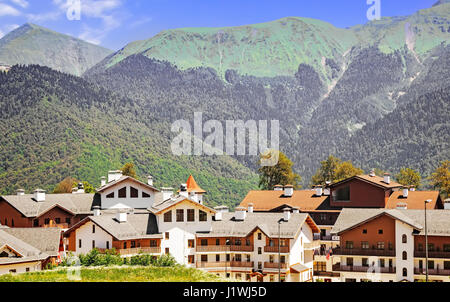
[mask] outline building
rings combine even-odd
[[[48,263],[54,264],[58,261],[58,257],[61,250],[61,231],[57,228],[8,228],[2,227],[0,230],[0,275],[10,273],[19,273],[39,271],[45,268]]]
[[[425,241],[425,210],[385,209],[344,209],[333,227],[332,233],[340,236],[340,247],[334,249],[333,258],[338,257],[340,261],[333,266],[333,273],[340,273],[340,281],[346,282],[373,281],[393,282],[406,281],[412,282],[425,279],[426,264]],[[450,282],[450,210],[432,210],[427,212],[428,246],[428,256],[429,280],[440,282]]]

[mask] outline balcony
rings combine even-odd
[[[336,255],[351,255],[370,256],[382,256],[395,257],[395,250],[379,249],[350,249],[340,248],[337,248],[333,249],[333,254]]]
[[[264,264],[264,268],[267,269],[278,269],[279,267],[279,263],[277,262],[272,262],[274,263],[269,262],[265,262]],[[281,263],[280,265],[281,269],[287,269],[287,264],[285,263]]]
[[[120,249],[116,249],[116,252],[120,255],[122,256],[127,255],[148,254],[160,254],[161,252],[161,247],[141,247],[139,248]],[[103,253],[107,251],[106,249],[99,249],[98,248],[99,252]]]
[[[278,246],[265,246],[264,248],[264,252],[269,253],[278,253],[279,249]],[[280,253],[288,253],[290,252],[290,248],[287,246],[281,246],[280,249]]]
[[[339,263],[334,265],[333,266],[333,271],[344,272],[353,272],[374,273],[387,273],[392,274],[396,273],[396,268],[392,267],[380,267],[360,266],[352,266],[342,265]]]
[[[313,275],[317,277],[340,277],[340,273],[331,272],[323,271],[314,271]]]
[[[334,236],[328,235],[327,236],[318,234],[314,234],[314,240],[329,241],[337,241],[337,242],[339,241],[339,237],[338,236]]]
[[[223,261],[219,262],[197,262],[196,268],[223,268],[227,267],[228,268],[253,268],[254,264],[254,262],[244,262],[236,261],[226,262]]]
[[[450,251],[429,251],[428,253],[428,257],[431,258],[446,258],[450,259]],[[424,251],[415,251],[414,253],[414,257],[419,258],[425,258],[426,256],[426,252]]]
[[[320,245],[320,241],[315,240],[315,241],[309,243],[305,243],[304,245],[304,249],[307,250],[313,250],[320,249],[321,243]]]
[[[43,228],[56,228],[65,229],[69,229],[69,224],[65,223],[61,224],[47,224],[43,225]]]
[[[428,269],[428,273],[429,275],[446,276],[450,276],[450,270],[440,269]],[[421,268],[415,268],[414,270],[414,274],[417,275],[426,275],[426,270],[425,268],[419,269]]]
[[[219,245],[212,245],[208,246],[197,246],[196,248],[196,252],[204,253],[205,252],[251,252],[255,251],[253,246],[240,245],[242,246],[234,245],[227,245],[223,246]]]

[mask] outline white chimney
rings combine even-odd
[[[407,210],[407,203],[398,203],[397,205],[397,209],[402,210]]]
[[[331,181],[326,181],[326,185],[323,192],[323,195],[328,196],[330,196],[331,192],[330,185],[331,185]]]
[[[390,184],[390,174],[389,173],[385,173],[384,176],[384,181],[386,184]]]
[[[106,177],[104,176],[102,177],[101,178],[101,187],[104,187],[106,184]]]
[[[35,201],[40,202],[46,201],[45,200],[45,191],[41,189],[36,189],[34,192],[34,197]]]
[[[283,186],[279,185],[277,185],[274,187],[274,191],[283,191]]]
[[[253,213],[254,211],[254,204],[253,203],[249,203],[248,206],[248,213]]]
[[[147,182],[149,186],[153,186],[153,178],[150,174],[148,177],[148,181]]]
[[[118,213],[117,211],[116,218],[119,223],[123,223],[127,222],[127,216],[128,214],[124,211],[119,211]]]
[[[181,184],[180,189],[180,196],[182,196],[186,198],[190,197],[189,196],[187,188],[187,184]]]
[[[165,201],[171,198],[173,194],[173,188],[169,188],[171,187],[167,188],[161,188],[161,190],[163,197],[163,201]]]
[[[369,176],[371,177],[375,177],[376,176],[375,171],[373,168],[370,172]]]
[[[109,171],[108,174],[108,183],[119,180],[119,179],[123,176],[122,171],[118,170],[114,171]]]
[[[21,189],[18,189],[17,191],[17,195],[20,196],[26,195],[25,194],[25,190]]]
[[[291,209],[290,208],[286,208],[283,210],[284,214],[284,221],[287,222],[290,220],[291,213]]]
[[[294,189],[292,185],[286,185],[284,188],[284,196],[287,197],[292,197],[293,195]]]
[[[247,209],[243,207],[237,207],[235,210],[235,220],[242,221],[244,221],[246,217],[247,211]]]
[[[298,207],[294,207],[293,209],[293,213],[295,214],[299,214],[300,212],[299,208]]]
[[[316,191],[315,195],[318,197],[322,196],[323,192],[323,187],[321,186],[316,186]]]
[[[95,206],[93,209],[93,212],[94,216],[100,216],[101,214],[100,208],[99,206]]]
[[[446,210],[450,210],[450,198],[446,199],[444,201],[444,209]]]
[[[228,213],[229,211],[228,207],[226,206],[219,206],[214,208],[216,210],[215,219],[217,221],[222,221],[223,217],[223,213]]]
[[[408,198],[409,193],[409,189],[406,187],[404,187],[403,190],[403,196],[402,194],[403,198]]]

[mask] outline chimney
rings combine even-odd
[[[450,198],[448,198],[444,200],[444,209],[446,210],[450,210]]]
[[[409,189],[406,187],[404,187],[403,190],[403,196],[402,194],[403,198],[408,198],[409,193]]]
[[[370,172],[369,176],[371,177],[375,177],[376,176],[375,171],[373,168]]]
[[[331,192],[330,188],[331,182],[332,181],[326,181],[326,185],[323,192],[323,195],[328,196],[330,196]]]
[[[284,217],[284,221],[287,222],[290,220],[291,213],[291,209],[289,208],[285,208],[283,209]]]
[[[122,171],[118,170],[114,171],[109,171],[108,174],[108,183],[119,180],[123,175],[122,176]]]
[[[284,196],[287,197],[292,197],[293,195],[293,193],[294,189],[292,185],[286,185],[284,188]]]
[[[407,210],[407,203],[398,203],[397,205],[397,209],[402,210]]]
[[[169,187],[170,188],[161,188],[161,190],[163,197],[163,201],[165,201],[171,198],[173,194],[173,188]]]
[[[26,195],[25,194],[25,190],[21,189],[18,189],[17,191],[17,195],[20,196]]]
[[[149,174],[147,182],[149,186],[153,186],[153,177],[150,175]]]
[[[100,216],[101,214],[100,207],[98,206],[94,206],[93,208],[93,212],[94,216]]]
[[[180,196],[182,196],[188,198],[189,196],[187,188],[187,184],[181,184],[180,189]]]
[[[34,197],[35,201],[40,202],[46,201],[45,200],[45,191],[41,189],[36,189],[34,192]]]
[[[385,173],[384,176],[384,181],[386,184],[390,184],[390,174],[389,173]]]
[[[228,207],[223,205],[214,208],[216,211],[215,217],[215,221],[222,221],[223,217],[223,213],[228,213],[229,211]]]
[[[253,203],[249,203],[248,206],[248,213],[253,213],[254,211],[254,204]]]
[[[101,178],[101,187],[104,187],[106,184],[106,177],[104,176],[102,177]]]
[[[243,207],[237,207],[235,210],[235,217],[234,215],[235,220],[242,221],[244,221],[246,217],[247,211],[247,209]]]
[[[283,191],[283,186],[281,185],[277,185],[274,187],[274,191]]]
[[[293,213],[295,214],[299,214],[300,212],[299,208],[298,207],[294,207],[293,209]]]
[[[121,212],[123,211],[118,211],[116,215],[116,218],[119,223],[123,223],[127,222],[127,215],[128,215],[125,211]]]
[[[315,194],[317,197],[321,197],[323,193],[323,187],[319,185],[320,186],[316,186],[316,190],[315,188],[316,192]]]

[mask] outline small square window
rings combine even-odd
[[[383,230],[381,229],[379,229],[378,232],[378,234],[383,234]]]
[[[363,229],[362,233],[365,234],[367,234],[367,229]]]

